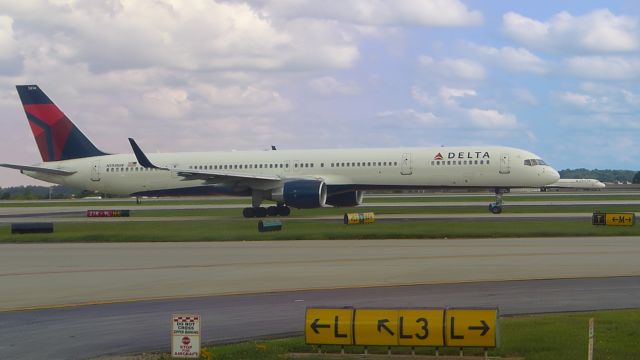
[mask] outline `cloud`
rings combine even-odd
[[[538,99],[528,90],[524,88],[514,88],[516,89],[512,89],[512,93],[515,97],[517,99],[529,105],[537,105],[538,103]]]
[[[447,127],[447,123],[442,119],[438,117],[431,112],[420,112],[413,109],[403,109],[405,110],[387,111],[380,112],[375,115],[380,118],[387,118],[392,119],[392,124],[398,124],[398,122],[403,125],[413,127],[419,127],[426,126],[435,127],[433,126],[442,127]]]
[[[613,85],[589,82],[581,84],[577,90],[566,91],[553,94],[554,98],[561,106],[557,112],[558,119],[562,125],[568,128],[595,129],[602,134],[609,130],[635,131],[640,130],[640,123],[637,118],[640,113],[640,95],[633,91]]]
[[[486,58],[492,63],[497,63],[509,70],[516,72],[527,72],[537,74],[544,74],[548,72],[548,67],[545,61],[533,54],[528,50],[524,48],[503,47],[501,48],[473,45],[472,43],[471,48],[475,50],[478,54]]]
[[[455,78],[469,80],[479,80],[484,79],[486,75],[484,67],[480,64],[472,60],[461,58],[445,58],[441,60],[435,60],[428,56],[419,56],[418,63],[431,72],[451,78]]]
[[[411,90],[412,97],[420,104],[431,110],[430,112],[422,113],[412,109],[407,109],[389,113],[397,116],[399,114],[417,119],[421,116],[431,121],[429,124],[440,126],[446,128],[473,128],[487,130],[503,131],[517,128],[519,124],[516,116],[499,110],[466,104],[463,105],[459,103],[459,99],[467,98],[474,99],[478,97],[478,93],[474,89],[462,88],[455,88],[443,86],[438,91],[436,96],[431,95],[418,86],[413,86]]]
[[[320,67],[341,68],[352,66],[360,56],[354,37],[344,36],[344,29],[325,21],[287,21],[276,26],[248,4],[199,0],[180,2],[161,0],[150,2],[124,0],[119,2],[73,2],[63,5],[46,2],[38,2],[31,5],[13,5],[8,8],[14,21],[14,29],[22,34],[23,53],[33,56],[39,53],[55,62],[85,62],[96,72],[156,66],[187,71],[220,70],[252,70],[271,71],[287,69],[296,70]]]
[[[182,118],[191,109],[191,102],[188,98],[187,92],[183,89],[162,87],[142,94],[142,99],[141,108],[149,115],[165,118]]]
[[[277,91],[271,88],[266,84],[258,84],[260,83],[243,86],[236,85],[226,86],[217,86],[210,84],[197,84],[192,87],[194,95],[199,97],[203,100],[202,105],[210,108],[209,113],[218,113],[225,108],[230,108],[232,113],[237,115],[244,114],[250,114],[255,115],[274,112],[282,112],[290,110],[292,106],[289,100],[284,97]]]
[[[5,59],[10,58],[14,56],[17,48],[17,45],[13,29],[13,20],[11,17],[4,15],[0,15],[0,59]]]
[[[262,7],[264,13],[269,16],[290,18],[299,17],[335,20],[342,22],[371,26],[469,26],[480,25],[483,21],[482,14],[476,10],[469,10],[465,4],[458,0],[431,0],[426,2],[419,0],[398,0],[394,1],[376,0],[348,0],[340,1],[339,6],[332,6],[322,2],[297,0],[273,1],[257,1]]]
[[[309,85],[311,89],[320,94],[325,95],[331,95],[335,94],[346,95],[357,95],[361,90],[357,84],[353,83],[348,83],[342,82],[332,77],[328,76],[316,78],[309,80]]]
[[[560,100],[568,104],[579,107],[584,107],[594,103],[594,99],[590,95],[581,94],[570,92],[566,92],[559,95]]]
[[[529,47],[550,51],[567,52],[586,52],[595,53],[628,52],[637,51],[640,46],[640,28],[638,18],[624,15],[616,16],[607,9],[593,11],[585,15],[579,16],[574,16],[567,12],[560,12],[547,21],[540,21],[532,19],[514,12],[509,12],[503,15],[503,29],[506,34],[515,40]]]
[[[640,58],[629,58],[617,56],[579,56],[569,58],[564,61],[565,65],[569,72],[579,77],[595,79],[618,80],[626,80],[640,77]]]
[[[505,114],[493,109],[485,109],[474,108],[466,110],[472,123],[481,128],[492,129],[502,129],[515,128],[517,125],[517,120],[515,116],[511,114]]]
[[[571,111],[576,111],[580,113],[599,114],[607,113],[617,115],[626,114],[632,116],[636,115],[640,110],[640,95],[628,90],[602,84],[587,83],[582,85],[578,91],[567,91],[555,94],[555,96],[563,105],[568,105]]]
[[[456,98],[460,98],[470,96],[476,96],[477,94],[475,90],[471,89],[461,89],[457,88],[441,87],[438,94],[442,100],[445,105],[457,105]]]

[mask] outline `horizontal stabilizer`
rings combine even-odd
[[[72,170],[58,169],[54,169],[42,167],[10,164],[0,164],[0,166],[14,169],[24,171],[37,172],[52,175],[68,176],[76,173],[78,171]]]

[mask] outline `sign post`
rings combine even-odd
[[[200,338],[201,334],[200,319],[201,319],[199,315],[186,314],[174,314],[171,319],[172,329],[172,345],[171,356],[177,358],[200,358]]]
[[[594,340],[594,318],[590,318],[589,322],[588,343],[588,360],[593,360]]]

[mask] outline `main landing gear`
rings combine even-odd
[[[489,204],[489,211],[494,214],[501,214],[503,205],[503,201],[502,197],[504,193],[508,193],[509,189],[496,188],[495,191],[496,197],[496,201],[492,203]]]
[[[243,209],[243,216],[246,218],[251,218],[256,217],[260,218],[270,216],[270,217],[277,216],[289,216],[291,211],[289,207],[284,205],[280,205],[276,206],[270,206],[266,208],[264,207],[248,207]]]

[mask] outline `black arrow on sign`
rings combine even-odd
[[[316,318],[312,323],[310,327],[311,327],[313,331],[317,334],[319,334],[318,328],[330,328],[330,325],[328,324],[318,324],[318,323],[320,319]]]
[[[392,336],[394,336],[394,332],[388,327],[387,327],[386,323],[390,321],[387,319],[380,319],[382,320],[378,320],[377,327],[377,331],[380,332],[383,328]]]
[[[486,322],[483,320],[481,320],[482,326],[469,326],[468,329],[471,330],[482,330],[480,336],[484,336],[489,330],[490,329]]]

